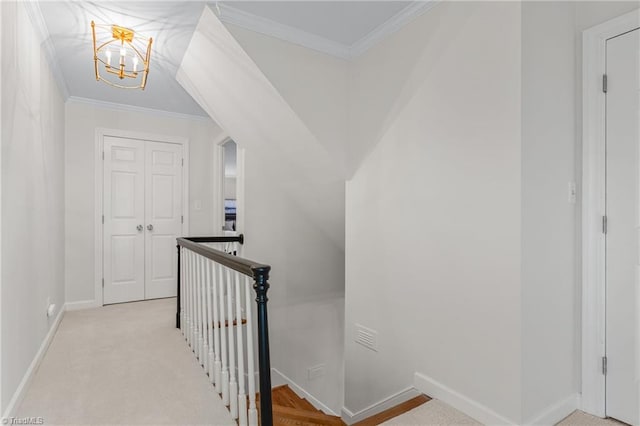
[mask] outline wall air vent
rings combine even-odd
[[[369,349],[377,352],[378,350],[377,339],[378,335],[377,331],[367,328],[359,324],[355,324],[355,342]]]

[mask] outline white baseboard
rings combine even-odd
[[[66,305],[63,305],[54,320],[37,353],[29,366],[3,414],[4,419],[15,416],[15,411],[22,401],[30,384],[54,337],[66,310]]]
[[[311,394],[306,391],[292,380],[281,372],[274,368],[271,369],[272,379],[272,387],[274,387],[286,384],[299,396],[310,402],[315,408],[320,410],[329,415],[340,416]]]
[[[530,421],[526,422],[525,425],[536,426],[553,426],[569,415],[574,411],[580,407],[580,395],[576,393],[548,407]]]
[[[416,389],[431,397],[442,401],[485,425],[516,425],[517,423],[510,420],[495,412],[489,408],[472,399],[453,390],[431,378],[419,373],[415,373],[414,378],[414,385]]]
[[[85,301],[66,302],[65,307],[66,311],[72,311],[88,309],[100,307],[102,306],[100,303],[94,300],[83,300]]]
[[[343,407],[342,414],[343,421],[349,425],[360,421],[375,415],[420,395],[422,393],[414,387],[410,387],[375,403],[355,413],[351,412],[348,408]]]

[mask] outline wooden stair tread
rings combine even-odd
[[[344,426],[344,424],[339,417],[327,415],[321,412],[315,411],[304,410],[296,408],[286,407],[277,405],[273,405],[274,424],[279,424],[283,422],[283,424],[293,424],[291,423],[285,423],[284,419],[305,422],[302,424],[325,425],[329,425]]]
[[[356,423],[351,426],[376,426],[388,420],[398,416],[415,408],[431,400],[431,398],[425,395],[420,395],[368,418]]]
[[[309,401],[304,398],[302,398],[297,402],[298,406],[296,408],[307,410],[311,411],[322,412],[322,411],[315,408]]]
[[[272,405],[274,425],[281,426],[346,426],[339,417],[327,415],[321,411],[316,409],[310,402],[299,396],[287,385],[282,385],[272,389]],[[259,395],[257,395],[257,401],[259,401]]]
[[[221,321],[216,321],[218,322],[212,322],[212,327],[215,328],[220,328],[222,323]],[[224,322],[224,326],[225,328],[229,327],[229,320],[225,320]],[[241,321],[241,324],[244,325],[248,322],[247,321],[244,317]],[[237,321],[238,320],[234,319],[231,325],[233,326],[237,326]]]
[[[304,410],[308,410],[314,412],[320,412],[310,403],[306,399],[299,397],[288,385],[284,385],[272,389],[272,403],[276,405]]]

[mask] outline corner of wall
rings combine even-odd
[[[341,411],[342,420],[349,425],[359,422],[382,412],[398,405],[420,395],[422,393],[414,387],[409,387],[401,391],[391,395],[365,408],[354,413],[346,407],[343,407]]]
[[[454,408],[462,412],[486,425],[517,425],[518,423],[494,411],[488,407],[469,397],[458,392],[439,382],[434,379],[420,373],[415,373],[414,378],[414,386],[423,393],[431,397],[442,401],[450,405]]]
[[[574,411],[580,408],[580,394],[576,393],[568,396],[567,397],[548,407],[543,410],[538,414],[532,417],[530,420],[523,423],[526,426],[550,426],[555,425]]]
[[[15,415],[18,408],[25,396],[29,386],[35,375],[57,331],[66,311],[65,305],[62,305],[55,319],[32,361],[29,366],[22,379],[3,412],[2,413],[2,418],[6,419]]]

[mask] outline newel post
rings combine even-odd
[[[180,329],[181,325],[181,296],[180,292],[181,284],[181,248],[179,244],[177,244],[177,297],[176,320],[176,328]]]
[[[260,387],[260,418],[262,426],[273,426],[270,367],[270,358],[268,328],[267,301],[268,303],[267,293],[269,286],[268,282],[270,266],[252,268],[255,282],[253,287],[256,293],[258,324],[259,369]]]

